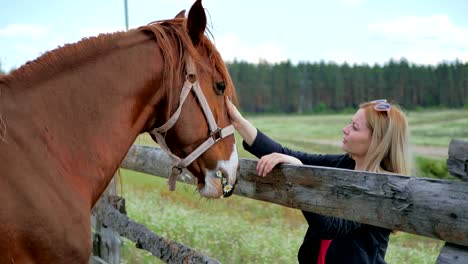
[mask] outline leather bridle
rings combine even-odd
[[[186,62],[186,78],[180,96],[178,108],[165,124],[157,128],[155,128],[150,132],[156,139],[162,150],[168,154],[172,161],[172,168],[168,180],[169,190],[173,191],[175,188],[177,177],[182,173],[183,169],[190,165],[193,161],[199,157],[218,141],[230,135],[234,134],[235,129],[232,124],[224,128],[220,128],[217,124],[207,101],[196,77],[196,69],[191,57],[188,56]],[[198,100],[200,106],[204,114],[208,124],[210,135],[205,141],[186,157],[182,159],[172,153],[168,147],[162,133],[165,133],[175,125],[180,115],[184,103],[188,95],[192,91],[193,91]],[[218,170],[215,174],[216,177],[221,179],[223,191],[223,196],[230,192],[233,188],[229,184],[225,174]]]

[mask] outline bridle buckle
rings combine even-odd
[[[181,166],[176,166],[172,167],[172,173],[175,175],[180,175],[182,173],[183,169]]]
[[[215,143],[216,142],[222,139],[223,138],[222,135],[222,129],[218,127],[218,128],[210,133],[210,135],[213,139]]]

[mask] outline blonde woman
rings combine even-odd
[[[408,123],[405,115],[397,105],[391,104],[384,99],[363,103],[352,118],[351,122],[343,128],[343,135],[342,150],[347,153],[339,155],[322,155],[312,154],[291,150],[274,141],[257,129],[246,119],[242,116],[234,105],[226,97],[226,103],[232,123],[244,140],[243,147],[248,151],[258,157],[257,172],[259,176],[264,177],[279,163],[302,164],[376,172],[387,172],[405,175],[410,174],[409,139]],[[391,230],[338,218],[302,211],[309,226],[298,254],[298,263],[385,263],[385,255]]]

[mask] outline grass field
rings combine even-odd
[[[125,170],[121,170],[123,181],[123,195],[126,199],[128,215],[160,235],[184,244],[223,263],[296,263],[296,253],[301,243],[307,226],[299,210],[292,209],[242,197],[236,196],[220,200],[209,200],[202,198],[194,191],[195,187],[178,183],[176,192],[168,192],[165,179]],[[335,114],[329,115],[286,116],[251,116],[247,118],[255,125],[267,134],[289,147],[310,152],[327,153],[340,153],[340,147],[335,143],[341,141],[342,134],[341,129],[351,119],[351,114]],[[446,110],[434,112],[425,111],[408,113],[412,137],[411,141],[418,149],[418,156],[429,156],[435,160],[446,159],[443,155],[437,158],[423,151],[446,150],[451,137],[468,141],[468,110]],[[444,242],[406,233],[398,232],[391,237],[386,259],[388,263],[434,263]],[[124,239],[123,263],[162,263],[145,251],[136,249],[130,241]],[[148,136],[142,136],[134,143],[139,144],[153,144]],[[254,158],[242,149],[238,138],[239,156],[246,158]]]

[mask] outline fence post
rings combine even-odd
[[[122,214],[109,204],[105,204],[104,202],[99,202],[95,205],[101,209],[96,211],[96,216],[106,225],[119,233],[123,236],[136,243],[136,247],[147,251],[159,258],[164,262],[171,264],[180,264],[184,263],[197,264],[220,264],[218,261],[207,256],[203,255],[184,245],[166,238],[160,236],[154,233],[145,226],[134,221],[127,216]]]
[[[93,253],[90,262],[92,264],[120,264],[120,253],[122,241],[119,233],[104,225],[100,219],[95,216],[99,213],[95,210],[100,210],[100,207],[94,207],[92,215],[92,226],[94,229],[92,236]],[[121,213],[126,214],[125,207],[125,200],[122,198],[117,196],[116,192],[117,188],[117,178],[116,174],[104,192],[100,199],[107,203],[112,204],[113,207],[118,209]]]
[[[454,139],[452,139],[449,146],[449,156],[447,160],[447,164],[449,172],[454,176],[464,181],[468,181],[468,142]]]
[[[468,142],[452,139],[449,146],[449,157],[447,160],[447,164],[449,172],[454,176],[464,181],[468,181]],[[436,262],[438,264],[463,264],[468,263],[468,247],[450,243],[446,242],[439,255]]]
[[[309,166],[282,165],[272,171],[272,176],[265,178],[257,177],[255,168],[256,162],[246,159],[242,159],[241,174],[235,194],[259,200],[299,209],[325,211],[329,208],[334,208],[330,215],[341,217],[345,213],[364,223],[373,224],[378,220],[384,227],[448,241],[440,253],[436,263],[468,263],[467,220],[466,216],[468,195],[468,142],[456,140],[452,140],[449,149],[449,158],[447,162],[450,173],[467,182],[421,178],[410,176],[379,174]],[[159,148],[133,145],[120,167],[167,178],[167,169],[170,159]],[[380,212],[382,207],[392,210],[398,217],[386,215],[380,219],[372,218],[376,213],[365,213],[369,208]],[[132,229],[133,242],[142,245],[139,231],[134,234]],[[108,213],[108,225],[113,226],[116,218],[114,214]],[[116,228],[122,229],[121,234],[128,233],[126,229],[127,224],[117,224]],[[333,199],[322,199],[328,193]],[[159,256],[161,250],[157,249],[153,254]],[[314,203],[310,204],[310,197],[314,197]],[[127,219],[125,223],[134,223]],[[115,210],[110,205],[106,207]],[[351,203],[349,197],[354,198]],[[320,192],[316,196],[318,188]]]

